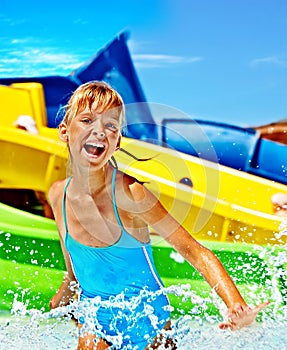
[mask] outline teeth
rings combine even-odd
[[[88,146],[89,146],[97,148],[104,148],[104,145],[95,143],[89,143],[85,145]]]

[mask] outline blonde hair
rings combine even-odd
[[[87,108],[96,110],[100,113],[108,110],[113,108],[117,108],[121,125],[123,125],[124,121],[124,116],[125,112],[124,103],[119,93],[115,90],[108,84],[102,81],[91,81],[81,85],[75,90],[73,94],[69,100],[67,105],[65,109],[65,114],[62,122],[64,122],[67,126],[75,116],[80,113]]]

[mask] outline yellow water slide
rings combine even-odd
[[[285,185],[256,176],[150,143],[123,137],[122,148],[140,159],[150,158],[144,161],[136,160],[126,153],[121,151],[117,152],[116,158],[119,169],[128,173],[145,182],[147,187],[159,196],[164,206],[198,239],[218,241],[254,243],[259,244],[286,245],[287,236],[280,232],[280,226],[284,225],[284,218],[274,215],[271,201],[271,197],[277,193],[283,193],[287,195],[287,189]],[[56,180],[65,178],[67,173],[66,167],[68,154],[66,148],[58,139],[57,129],[47,128],[45,101],[42,84],[37,83],[19,83],[9,86],[0,86],[0,96],[2,102],[0,106],[0,189],[29,189],[46,194],[51,184]],[[19,116],[27,116],[34,121],[37,134],[30,132],[18,123]]]

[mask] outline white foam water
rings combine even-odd
[[[15,300],[11,313],[0,313],[0,349],[10,350],[15,349],[20,350],[24,349],[35,350],[43,349],[52,350],[77,349],[78,328],[68,315],[72,313],[78,317],[84,314],[91,315],[93,320],[99,306],[109,307],[111,303],[121,309],[132,307],[125,301],[122,294],[115,300],[102,302],[98,297],[91,304],[76,302],[66,307],[61,307],[48,312],[42,312],[38,310],[28,310],[26,305]],[[178,350],[203,349],[219,349],[223,350],[237,349],[252,350],[287,349],[287,338],[286,334],[287,324],[287,306],[282,306],[280,310],[271,304],[262,314],[260,321],[238,331],[220,330],[218,326],[219,321],[218,317],[205,314],[204,317],[193,314],[182,316],[172,322],[172,330],[166,334],[176,339]],[[199,297],[189,291],[182,289],[178,286],[166,288],[166,292],[183,295],[185,299],[192,298],[193,303],[197,303],[199,308],[204,309],[207,300]],[[121,333],[111,341],[113,341],[117,349],[130,349],[121,346]],[[147,310],[151,315],[153,310]]]
[[[219,330],[218,325],[210,323],[204,320],[192,320],[184,316],[181,320],[174,322],[175,328],[175,334],[179,350],[203,349],[216,350],[230,350],[234,349],[255,350],[287,349],[287,338],[286,334],[287,324],[287,318],[280,320],[273,320],[267,319],[262,322],[254,324],[246,328],[237,331]],[[7,350],[39,350],[43,349],[50,350],[76,349],[78,333],[77,328],[73,323],[62,318],[42,321],[32,321],[30,317],[3,315],[0,318],[0,349]]]
[[[179,350],[204,349],[213,350],[231,350],[235,349],[258,350],[287,349],[287,296],[281,294],[277,281],[281,278],[286,282],[286,269],[281,268],[287,264],[287,249],[282,249],[279,254],[273,254],[272,249],[267,251],[262,247],[258,247],[261,256],[268,260],[269,264],[274,267],[271,272],[272,276],[270,286],[272,301],[268,307],[261,312],[257,322],[248,327],[235,331],[219,329],[218,324],[223,318],[226,310],[222,302],[212,292],[209,298],[202,298],[191,291],[189,285],[177,285],[166,288],[159,293],[173,294],[182,298],[182,302],[192,300],[193,308],[188,312],[178,310],[178,318],[172,320],[172,329],[165,334],[175,339]],[[115,307],[119,310],[134,310],[143,298],[157,296],[143,289],[139,296],[130,301],[126,300],[123,293],[108,300],[104,301],[97,297],[91,301],[76,301],[70,305],[45,312],[31,309],[21,301],[17,301],[20,297],[16,295],[11,312],[0,312],[0,350],[43,350],[55,350],[76,349],[78,341],[78,329],[75,322],[71,320],[71,315],[78,319],[84,316],[86,324],[83,330],[94,330],[97,311],[100,307]],[[114,344],[113,349],[130,349],[121,346],[122,336],[120,333],[109,340]],[[145,307],[142,311],[149,317],[153,326],[157,328],[157,319],[153,315],[153,310]],[[261,302],[251,285],[249,296],[254,304]],[[220,311],[220,315],[209,314],[209,304],[215,304]],[[285,224],[281,229],[280,235],[285,235],[287,231]],[[101,328],[97,327],[97,335],[101,337]],[[137,313],[132,323],[137,321]]]

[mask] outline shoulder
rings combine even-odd
[[[48,199],[53,209],[55,206],[58,201],[60,197],[61,198],[63,194],[65,184],[67,180],[66,179],[64,180],[60,180],[53,183],[50,188],[48,192]]]
[[[117,192],[119,195],[117,198],[118,203],[122,205],[120,206],[131,212],[136,212],[146,210],[160,203],[159,202],[158,198],[147,188],[146,184],[131,176],[121,172],[118,172],[117,177],[117,181],[119,185],[117,187]]]
[[[124,191],[129,196],[143,191],[144,189],[144,183],[140,181],[134,177],[127,174],[118,170],[117,173],[117,183],[121,186],[118,186],[116,187]]]

